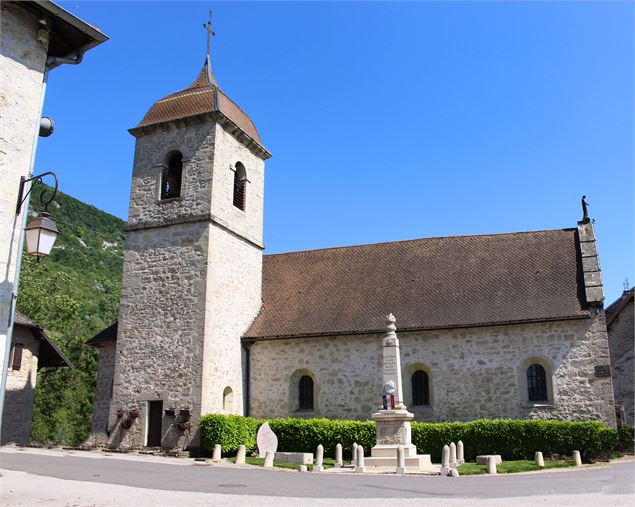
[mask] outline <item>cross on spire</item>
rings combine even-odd
[[[211,39],[212,36],[215,36],[215,32],[212,29],[212,24],[211,20],[212,16],[212,10],[209,10],[209,13],[208,22],[204,24],[203,25],[207,32],[207,49],[206,56],[209,60],[210,55]]]

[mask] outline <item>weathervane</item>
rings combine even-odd
[[[211,37],[216,35],[215,34],[215,33],[212,29],[212,25],[211,21],[212,15],[212,11],[210,8],[209,13],[209,15],[208,22],[204,24],[203,25],[207,32],[207,50],[206,55],[208,59],[210,57]]]

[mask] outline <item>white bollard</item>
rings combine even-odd
[[[356,466],[357,462],[357,449],[358,445],[357,443],[353,443],[352,450],[352,455],[351,464],[354,466]]]
[[[363,447],[360,444],[356,449],[356,459],[357,459],[356,463],[355,472],[358,473],[362,473],[366,471],[365,469],[364,460],[364,451]]]
[[[577,466],[581,466],[582,464],[580,452],[576,450],[574,450],[573,453],[573,459],[576,467]]]
[[[450,448],[449,467],[453,469],[457,467],[457,453],[456,444],[452,441],[449,447]]]
[[[246,450],[246,449],[245,445],[240,445],[238,449],[235,461],[235,464],[245,464]]]
[[[406,471],[405,462],[405,454],[403,446],[398,446],[397,449],[397,461],[396,474],[401,475],[405,475]]]
[[[337,468],[341,468],[343,464],[342,455],[342,445],[338,443],[336,446],[335,451],[335,462],[334,467]]]
[[[444,445],[442,452],[442,457],[441,468],[440,472],[442,476],[444,476],[448,475],[450,469],[449,468],[450,449],[448,445]]]
[[[323,456],[324,452],[323,445],[319,444],[316,451],[316,462],[313,468],[313,472],[322,472],[323,470]]]
[[[271,451],[267,451],[265,455],[265,457],[263,467],[266,468],[271,468],[273,467],[274,457],[274,453]]]
[[[308,470],[308,469],[307,465],[300,465],[299,467],[299,471],[302,472],[307,472]]]
[[[490,474],[497,474],[496,462],[496,458],[493,456],[488,456],[487,459],[487,473]]]
[[[535,464],[540,467],[543,468],[545,467],[543,455],[543,453],[539,451],[538,451],[536,452],[535,453]]]
[[[460,439],[457,443],[457,461],[459,465],[465,463],[464,454],[464,445],[463,443]]]
[[[457,468],[452,468],[450,471],[450,476],[456,478],[460,476],[459,472]]]
[[[215,444],[213,451],[212,461],[220,461],[221,459],[221,445],[219,444]]]

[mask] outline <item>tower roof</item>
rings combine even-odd
[[[193,83],[185,89],[171,94],[157,101],[148,111],[144,117],[134,130],[152,125],[163,123],[211,112],[220,112],[259,145],[264,147],[256,128],[249,116],[221,90],[212,71],[209,56],[207,56],[203,68]]]

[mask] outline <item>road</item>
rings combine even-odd
[[[175,503],[193,505],[298,505],[333,505],[333,498],[341,505],[385,505],[388,500],[393,505],[437,504],[452,505],[538,505],[543,504],[604,506],[605,505],[635,505],[635,464],[633,460],[565,471],[489,476],[467,476],[456,479],[434,476],[408,476],[313,473],[304,473],[225,465],[202,466],[191,460],[113,454],[2,448],[0,452],[2,505],[32,505],[43,502],[49,505],[167,505]]]

